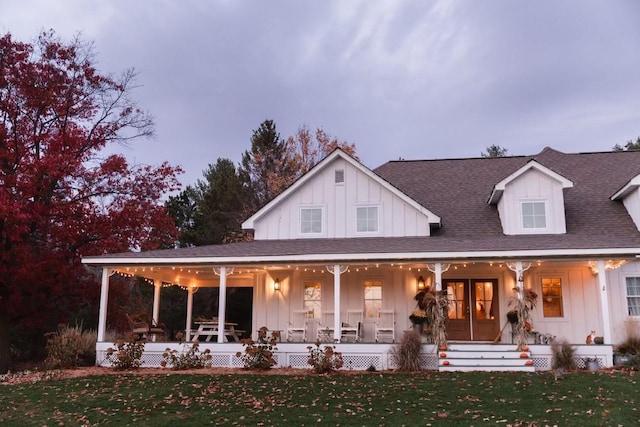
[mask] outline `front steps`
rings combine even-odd
[[[446,351],[438,351],[438,369],[443,372],[450,371],[506,371],[535,372],[535,368],[532,360],[530,351],[518,351],[516,344],[466,343],[450,343]]]

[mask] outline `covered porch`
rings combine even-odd
[[[308,344],[316,341],[335,342],[344,356],[346,369],[393,368],[388,351],[412,326],[409,316],[416,307],[414,296],[422,289],[432,287],[447,291],[450,300],[447,325],[449,340],[454,346],[481,346],[473,349],[482,358],[485,345],[509,351],[512,346],[512,332],[505,316],[518,289],[534,288],[542,297],[532,316],[534,328],[541,333],[564,338],[578,347],[578,355],[597,358],[600,367],[613,366],[606,274],[594,274],[594,270],[607,271],[607,260],[545,260],[529,261],[476,259],[472,261],[437,262],[417,262],[397,259],[392,262],[311,263],[232,265],[201,263],[158,263],[142,265],[133,262],[103,266],[103,274],[96,364],[104,364],[104,353],[113,343],[106,339],[109,278],[112,274],[143,276],[154,288],[153,318],[161,323],[160,301],[164,286],[181,286],[187,294],[183,340],[189,344],[198,333],[201,348],[209,348],[213,355],[213,366],[242,367],[241,360],[234,355],[244,347],[228,335],[230,329],[219,327],[206,335],[209,341],[201,333],[201,313],[193,313],[193,302],[201,288],[216,287],[220,290],[216,320],[219,325],[237,323],[237,319],[227,319],[226,289],[240,286],[252,288],[251,326],[237,336],[255,338],[257,329],[264,326],[273,331],[279,331],[281,336],[276,359],[281,367],[307,367]],[[185,344],[167,336],[167,341],[146,342],[143,367],[159,366],[165,348],[183,349]],[[531,358],[536,369],[550,369],[551,351],[548,343],[540,344],[531,340]],[[425,369],[439,369],[438,353],[425,335],[421,363]],[[541,289],[543,277],[560,277],[560,294],[549,300],[549,291],[553,286]],[[587,330],[600,330],[605,344],[596,346],[582,345]],[[379,330],[382,313],[392,313],[391,332],[381,335]],[[589,324],[587,328],[575,328],[576,324]],[[559,303],[562,312],[553,313]]]

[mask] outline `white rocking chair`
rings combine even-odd
[[[360,335],[363,316],[363,310],[347,310],[347,317],[346,322],[342,324],[341,331],[341,341],[345,341],[360,342]]]
[[[304,310],[293,310],[291,314],[291,319],[288,324],[287,331],[287,342],[291,342],[295,341],[300,342],[306,342],[307,320],[308,316],[308,312]]]
[[[395,342],[395,312],[392,310],[381,310],[378,315],[375,326],[375,341],[378,342],[385,341],[389,339],[391,340],[391,344]]]

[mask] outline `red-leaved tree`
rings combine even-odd
[[[176,175],[182,171],[165,163],[158,167],[130,165],[122,155],[103,155],[103,150],[108,144],[123,143],[153,134],[153,121],[129,97],[135,77],[134,70],[128,70],[117,78],[99,73],[95,67],[91,45],[77,38],[68,43],[61,42],[53,32],[45,32],[32,43],[17,42],[8,34],[0,37],[0,373],[7,371],[11,362],[11,349],[24,351],[41,343],[41,333],[80,310],[94,309],[98,302],[99,288],[97,277],[89,273],[80,263],[80,256],[158,247],[174,240],[176,231],[161,202],[162,195],[179,187]]]

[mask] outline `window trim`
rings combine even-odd
[[[636,273],[637,274],[628,274],[621,276],[624,280],[624,300],[623,302],[626,309],[626,317],[636,319],[640,318],[640,315],[634,315],[629,313],[629,297],[640,297],[640,294],[636,295],[629,295],[627,285],[627,279],[632,278],[640,280],[640,274]]]
[[[540,274],[538,277],[538,281],[540,288],[541,303],[540,307],[542,319],[549,320],[568,319],[567,315],[565,303],[567,290],[566,289],[566,279],[563,275],[559,274],[550,273],[548,274]],[[560,279],[560,294],[559,298],[561,306],[561,316],[546,316],[544,308],[545,300],[542,281],[545,279]]]
[[[550,226],[549,207],[548,206],[549,204],[547,199],[523,199],[519,201],[519,209],[518,213],[519,217],[519,226],[522,233],[541,234],[550,231],[551,227]],[[544,206],[544,211],[545,227],[533,227],[527,228],[524,224],[524,215],[523,208],[524,204],[534,204],[536,203],[542,203]]]
[[[380,204],[375,204],[367,203],[365,204],[359,204],[355,206],[355,233],[362,235],[372,235],[381,234],[381,229],[382,229],[381,225],[382,221],[381,214],[382,210]],[[373,231],[358,231],[358,210],[363,208],[375,208],[377,216],[377,230]]]
[[[323,282],[317,279],[313,280],[302,280],[303,286],[303,293],[302,297],[303,309],[308,312],[306,305],[307,301],[311,302],[312,301],[317,301],[318,313],[318,317],[315,316],[315,310],[313,318],[320,318],[322,314],[322,306],[323,296],[322,298],[323,290]],[[320,296],[319,299],[306,299],[307,294],[306,290],[309,284],[319,288],[319,292]]]
[[[309,237],[313,238],[320,237],[324,236],[326,234],[325,227],[326,229],[325,220],[325,207],[316,205],[310,205],[308,206],[300,206],[298,214],[298,235],[302,237]],[[303,232],[302,225],[303,216],[302,212],[306,210],[320,210],[320,228],[321,228],[320,232],[312,232],[314,231],[307,232]]]
[[[381,310],[383,306],[382,305],[384,300],[383,295],[384,281],[379,278],[363,278],[362,280],[363,314],[363,319],[369,319],[377,317],[378,313],[375,313],[371,316],[367,316],[367,301],[379,301],[379,310]],[[380,298],[372,299],[374,298],[368,299],[366,297],[366,288],[371,286],[366,285],[368,282],[371,283],[379,284],[380,292]]]

